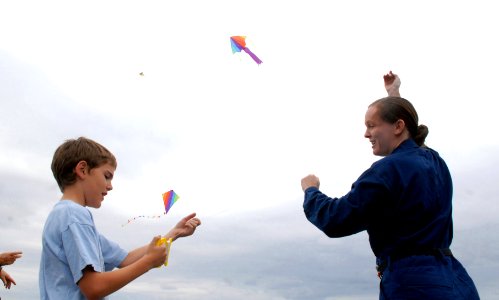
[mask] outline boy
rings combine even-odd
[[[110,151],[95,141],[82,137],[75,140],[68,140],[55,150],[51,167],[54,176],[63,195],[47,218],[43,232],[42,243],[43,244],[39,278],[40,298],[57,300],[84,299],[100,299],[118,290],[153,268],[161,265],[167,258],[166,245],[156,246],[160,236],[156,236],[149,244],[127,253],[115,243],[107,239],[96,230],[91,212],[85,207],[99,208],[105,196],[112,188],[112,181],[117,164],[115,157]],[[193,212],[181,220],[165,237],[175,239],[179,237],[190,236],[201,223]]]

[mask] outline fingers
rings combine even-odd
[[[158,236],[154,236],[151,242],[150,241],[150,245],[152,245],[156,246],[158,242],[161,238],[161,237],[159,234]]]
[[[385,79],[389,79],[393,81],[394,80],[398,77],[398,75],[394,73],[391,70],[389,73],[383,76]]]
[[[2,272],[1,279],[6,289],[10,289],[12,282],[15,286],[16,284],[16,283],[12,277],[7,273],[6,272]]]
[[[192,218],[186,223],[194,227],[200,226],[201,224],[201,220],[198,218]]]
[[[166,261],[168,253],[167,248],[167,244],[161,241],[161,236],[156,236],[155,238],[154,236],[152,243],[154,243],[150,249],[149,250],[151,255],[152,261],[152,267],[158,267],[162,265]]]
[[[4,264],[8,265],[12,264],[18,259],[22,257],[22,251],[13,251],[15,252],[10,252],[2,253],[2,260]]]
[[[318,177],[312,174],[310,174],[302,179],[301,182],[303,192],[304,191],[308,189],[310,187],[315,187],[319,188],[320,186],[320,181]]]
[[[167,256],[167,245],[161,241],[162,236],[158,235],[159,236],[154,236],[149,245],[147,248],[145,255],[144,253],[144,258],[148,260],[149,265],[149,269],[150,269],[161,266],[166,260]]]
[[[9,289],[11,288],[11,284],[17,285],[16,284],[16,282],[11,278],[10,278],[5,285],[5,288]]]
[[[196,216],[196,213],[194,212],[190,214],[182,219],[181,221],[185,222],[184,223],[193,218]]]
[[[201,222],[199,218],[195,218],[196,214],[195,212],[194,212],[183,218],[179,223],[179,224],[181,223],[187,225],[193,226],[195,227],[201,225]]]
[[[386,86],[387,85],[392,84],[395,80],[396,76],[391,70],[389,73],[384,75],[383,78]]]
[[[22,257],[22,251],[15,251],[17,252],[12,252],[11,255],[11,257],[14,261]]]
[[[390,77],[396,75],[390,70],[387,74],[386,74],[383,76]]]

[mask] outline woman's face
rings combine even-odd
[[[390,154],[400,143],[400,132],[397,127],[397,123],[393,124],[383,121],[379,115],[377,106],[372,106],[368,108],[365,117],[365,122],[366,130],[364,136],[369,139],[372,145],[373,154],[379,156],[386,156]]]

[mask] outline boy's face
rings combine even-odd
[[[112,180],[114,175],[115,169],[111,164],[107,163],[98,167],[91,169],[85,179],[83,183],[84,185],[83,190],[84,196],[85,206],[96,208],[100,207],[102,202],[109,191],[112,190]]]

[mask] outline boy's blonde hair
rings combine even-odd
[[[71,139],[67,140],[57,148],[54,154],[51,166],[52,172],[62,193],[66,187],[75,183],[76,179],[75,166],[81,161],[85,161],[89,167],[90,170],[107,163],[117,167],[117,162],[115,156],[110,151],[100,144],[90,139],[84,137],[80,137],[77,139]]]

